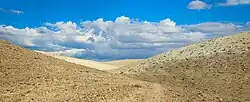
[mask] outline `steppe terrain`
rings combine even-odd
[[[40,51],[35,51],[49,56],[51,56],[55,58],[60,59],[73,63],[86,66],[88,67],[97,69],[102,70],[107,70],[116,69],[120,67],[112,64],[108,64],[107,62],[107,64],[95,61],[89,60],[81,59],[70,57],[65,56],[61,55],[58,55],[53,53]]]
[[[46,55],[51,56],[55,58],[60,59],[73,63],[86,66],[88,67],[97,69],[102,70],[112,70],[124,67],[126,68],[132,66],[134,66],[138,64],[145,59],[132,59],[118,60],[102,62],[99,62],[91,60],[82,59],[70,57],[64,56],[65,55],[56,54],[52,52],[36,51],[34,52],[38,52]]]
[[[127,73],[131,77],[135,79],[142,80],[149,82],[158,83],[164,86],[173,86],[173,92],[179,91],[178,97],[185,101],[209,101],[246,102],[250,101],[250,32],[242,32],[244,33],[236,34],[231,36],[227,36],[198,43],[194,44],[178,49],[167,52],[150,58],[144,61],[137,65],[126,68],[117,69],[116,73]],[[173,95],[175,93],[168,93],[169,95]]]
[[[101,102],[203,102],[246,102],[250,101],[250,32],[244,32],[242,33],[223,37],[197,43],[178,49],[167,52],[147,59],[129,60],[125,60],[106,62],[84,61],[79,59],[61,56],[56,56],[40,52],[34,52],[17,46],[0,39],[0,101],[6,102],[19,101],[64,101]]]
[[[75,102],[79,101],[86,102],[150,102],[154,101],[165,102],[166,100],[173,100],[165,98],[164,92],[164,88],[159,84],[136,80],[122,76],[123,75],[109,73],[95,69],[84,66],[71,63],[64,60],[57,59],[50,56],[47,56],[41,53],[29,51],[29,50],[16,46],[4,40],[0,40],[0,102],[30,101],[43,102],[68,101]]]
[[[119,68],[123,67],[127,67],[134,66],[138,64],[145,59],[126,59],[124,60],[118,60],[105,62],[102,63],[107,64],[119,67]]]

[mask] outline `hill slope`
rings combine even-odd
[[[28,50],[11,44],[6,41],[0,40],[0,101],[3,102],[26,101],[52,102],[59,101],[70,101],[74,102],[78,101],[91,102],[132,102],[145,101],[150,102],[154,101],[163,102],[166,98],[164,95],[164,88],[159,84],[157,84],[139,81],[124,77],[124,76],[112,74],[83,66],[74,64],[35,52],[32,52]],[[169,97],[168,100],[172,100]]]
[[[53,56],[52,57],[60,59],[73,63],[85,66],[92,68],[98,69],[101,70],[107,70],[116,69],[120,67],[118,66],[116,66],[111,64],[107,64],[103,63],[90,60],[81,59],[70,57],[58,55],[56,55],[52,53],[49,52],[35,51],[49,56]]]
[[[143,61],[145,59],[127,59],[123,60],[115,60],[111,61],[103,62],[105,64],[112,65],[120,68],[125,67],[135,66],[136,65]]]
[[[162,84],[166,86],[172,86],[176,90],[181,90],[179,95],[183,100],[188,101],[242,101],[250,101],[250,36],[250,32],[244,32],[244,33],[223,37],[202,42],[188,46],[175,50],[170,51],[166,53],[161,54],[148,59],[135,66],[127,68],[120,69],[117,71],[127,72],[125,73],[133,75],[133,78]]]
[[[0,40],[0,101],[54,101],[65,101],[106,102],[178,102],[198,102],[202,101],[215,102],[227,101],[234,102],[245,102],[250,101],[250,33],[248,32],[205,41],[161,54],[148,59],[144,60],[138,65],[135,64],[115,70],[121,74],[113,74],[79,65],[78,65],[61,60],[35,52],[33,52],[11,44],[6,41]]]

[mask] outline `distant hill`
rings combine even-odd
[[[140,62],[144,60],[145,59],[126,59],[122,60],[117,60],[105,62],[102,63],[107,64],[119,67],[119,68],[123,67],[127,67],[136,65],[140,63]]]
[[[50,52],[37,51],[35,51],[49,56],[53,56],[52,57],[60,59],[73,63],[86,66],[88,67],[97,69],[102,70],[107,70],[116,69],[120,67],[118,66],[116,66],[111,64],[107,64],[91,60],[80,59],[76,58],[70,57],[59,55],[54,54]]]

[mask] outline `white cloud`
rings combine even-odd
[[[189,25],[179,26],[173,21],[169,19],[166,19],[159,22],[153,22],[133,20],[125,16],[121,16],[114,21],[105,21],[101,18],[94,21],[87,21],[81,22],[81,25],[77,25],[76,23],[70,21],[68,22],[46,23],[44,27],[32,28],[28,28],[28,27],[21,29],[10,26],[0,25],[0,39],[6,39],[16,44],[36,50],[46,51],[64,54],[68,56],[72,56],[85,58],[99,60],[125,59],[132,58],[142,58],[149,57],[156,54],[167,51],[170,49],[180,47],[184,45],[205,39],[211,38],[212,34],[219,36],[233,33],[239,30],[236,25],[228,23],[211,23],[211,22],[194,25]]]
[[[209,9],[216,6],[230,6],[243,5],[250,4],[250,0],[224,0],[224,2],[218,2],[216,1],[212,3],[214,4],[208,4],[205,2],[199,0],[195,0],[191,2],[190,2],[187,7],[189,9],[198,10],[205,9]]]
[[[250,29],[250,22],[247,22],[246,24]]]
[[[226,0],[226,2],[222,3],[218,3],[219,6],[233,6],[237,5],[250,4],[250,0]]]
[[[87,50],[83,49],[68,49],[70,50],[65,50],[50,52],[46,52],[53,55],[58,55],[56,56],[60,55],[69,56],[73,56],[79,53],[83,53]],[[39,52],[41,51],[36,51]]]
[[[54,24],[52,24],[47,22],[47,23],[44,24],[47,26],[52,27],[60,31],[70,33],[74,33],[76,31],[77,27],[76,23],[74,23],[70,21],[65,23],[61,21],[62,22],[58,22]]]
[[[195,0],[189,3],[187,8],[190,9],[196,10],[207,9],[211,8],[211,6],[202,1],[198,0]]]
[[[201,32],[210,34],[223,35],[231,34],[236,32],[240,31],[239,27],[236,25],[231,23],[227,23],[213,22],[207,22],[205,23],[196,24],[192,25],[188,25],[184,26],[184,28],[190,31],[195,32]]]
[[[130,24],[130,18],[123,16],[119,17],[117,17],[115,21],[117,23]]]
[[[12,10],[8,9],[0,8],[0,12],[5,12],[13,14],[15,14],[19,15],[25,13],[23,11],[19,10]]]

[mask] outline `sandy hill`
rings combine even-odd
[[[124,60],[117,60],[105,62],[102,63],[106,64],[111,65],[119,67],[119,68],[124,67],[134,66],[138,64],[145,59],[126,59]]]
[[[49,52],[37,51],[35,51],[49,56],[53,56],[52,57],[60,59],[73,63],[86,66],[88,67],[97,69],[102,70],[107,70],[116,69],[120,67],[112,64],[107,64],[95,61],[89,60],[81,59],[70,57],[60,55],[56,55],[56,54]]]
[[[52,52],[37,51],[37,50],[34,52],[38,52],[46,55],[51,56],[55,58],[60,59],[73,63],[85,66],[92,68],[98,69],[101,70],[115,70],[119,68],[134,66],[138,64],[145,59],[132,59],[116,60],[104,62],[99,62],[91,60],[81,59],[70,57],[65,56],[56,54]]]
[[[250,32],[245,32],[243,33],[205,41],[161,54],[148,59],[130,62],[128,61],[121,61],[105,62],[102,64],[108,64],[114,66],[122,65],[121,68],[110,71],[113,72],[118,72],[119,74],[102,71],[84,66],[85,64],[79,65],[63,60],[25,49],[11,44],[6,41],[0,40],[0,102],[27,101],[46,101],[44,102],[66,101],[77,102],[75,101],[92,102],[200,102],[204,101],[209,102],[249,102],[250,100]],[[128,62],[131,64],[126,64]]]
[[[170,86],[175,90],[172,92],[177,92],[177,90],[180,90],[178,95],[175,97],[181,97],[183,101],[188,101],[192,102],[197,101],[221,101],[246,102],[250,101],[250,32],[244,32],[242,33],[223,37],[206,41],[203,41],[199,43],[190,45],[179,49],[170,51],[166,53],[161,54],[148,59],[135,66],[130,67],[117,70],[120,73],[127,73],[128,75],[138,79],[147,81],[152,82],[159,83],[166,86]]]
[[[21,101],[28,102],[26,101],[47,102],[65,101],[78,102],[80,101],[85,102],[165,102],[165,99],[170,100],[174,100],[174,99],[165,95],[165,88],[158,84],[139,81],[129,78],[123,76],[118,74],[113,74],[79,65],[75,64],[62,60],[58,59],[39,53],[30,51],[26,49],[13,45],[6,41],[0,40],[0,102],[12,102]]]

